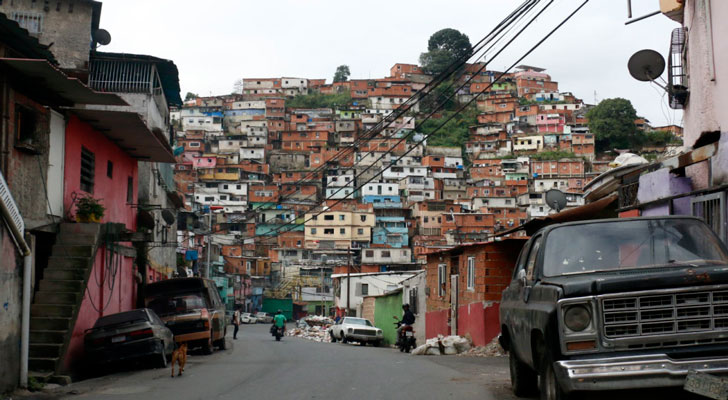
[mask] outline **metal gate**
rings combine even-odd
[[[700,196],[696,196],[691,199],[691,211],[692,215],[702,219],[708,224],[721,239],[724,243],[728,243],[726,236],[726,192],[713,193]]]

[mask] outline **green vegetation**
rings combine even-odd
[[[332,94],[323,94],[319,92],[313,92],[308,94],[295,96],[294,98],[286,101],[286,107],[293,108],[334,108],[332,109],[348,106],[351,102],[350,91],[341,91],[343,92]]]
[[[581,158],[571,152],[563,151],[546,151],[534,154],[528,156],[532,159],[541,161],[548,160],[558,160],[564,158]]]
[[[334,83],[341,82],[346,82],[348,79],[350,75],[350,70],[348,65],[340,65],[336,70],[333,80]]]
[[[469,127],[477,124],[477,118],[478,112],[474,105],[457,114],[438,131],[428,138],[427,143],[430,146],[438,146],[463,147],[469,138]],[[450,111],[445,111],[441,113],[439,118],[432,118],[426,121],[417,127],[417,131],[426,135],[435,131],[446,119],[451,117],[456,112]]]
[[[454,29],[446,28],[435,33],[429,38],[428,45],[428,51],[420,55],[420,63],[424,71],[433,75],[437,75],[445,71],[454,62],[459,58],[472,52],[472,46],[468,36]]]
[[[199,97],[197,94],[191,92],[187,92],[186,96],[185,97],[185,101],[187,101],[195,99]]]
[[[596,152],[602,152],[614,149],[634,149],[639,147],[642,143],[642,135],[639,135],[634,121],[638,118],[636,111],[630,101],[622,98],[604,99],[599,104],[588,111],[586,115],[589,121],[589,130],[595,134],[596,148]]]
[[[678,145],[682,144],[681,139],[677,137],[668,131],[651,131],[644,133],[644,146],[659,146],[674,145]]]

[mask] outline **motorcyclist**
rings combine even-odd
[[[282,310],[279,309],[276,313],[273,319],[273,325],[272,329],[277,328],[285,329],[285,324],[287,321],[286,317],[283,315]]]
[[[405,326],[409,326],[414,324],[416,319],[414,314],[410,309],[409,303],[402,306],[403,311],[403,315],[401,321],[400,319],[401,324],[397,329],[397,334],[399,335],[401,331]]]

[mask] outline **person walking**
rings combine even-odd
[[[234,326],[233,339],[236,340],[239,329],[241,313],[240,315],[240,307],[236,307],[236,309],[233,314],[232,322]]]

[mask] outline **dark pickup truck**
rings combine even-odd
[[[511,283],[503,293],[500,308],[501,344],[509,352],[512,389],[517,396],[528,396],[540,391],[542,399],[566,399],[585,391],[676,386],[683,386],[689,370],[719,375],[728,373],[728,253],[722,242],[703,221],[690,217],[643,217],[641,218],[597,220],[548,226],[532,236],[522,250],[515,267]]]

